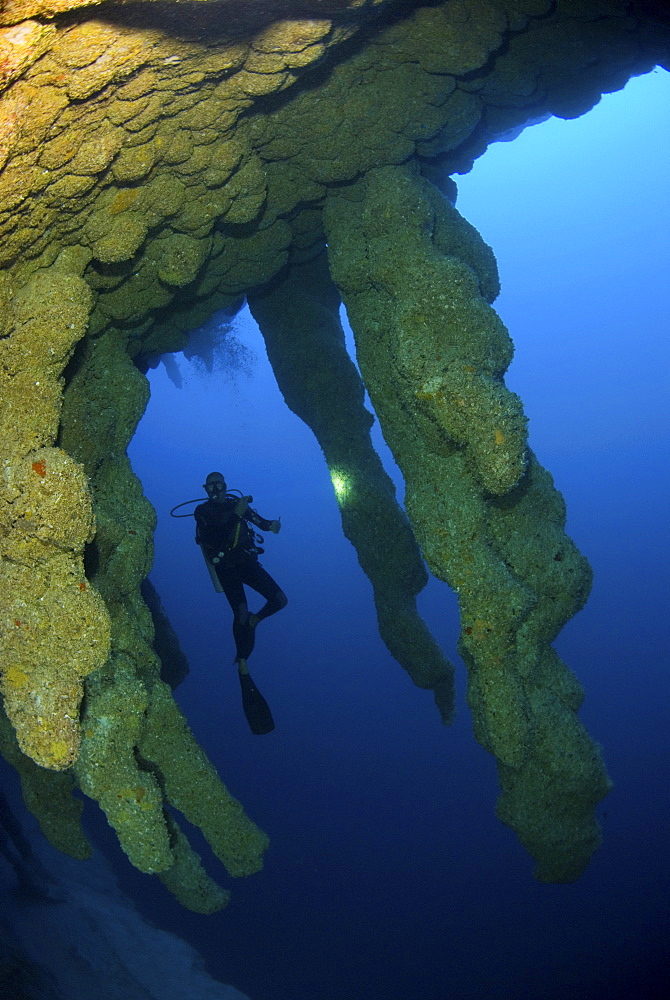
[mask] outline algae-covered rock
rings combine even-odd
[[[575,717],[574,686],[567,685],[568,697],[558,698],[563,666],[552,658],[548,645],[568,618],[582,606],[590,585],[590,567],[564,534],[564,509],[550,479],[527,448],[524,417],[519,399],[507,390],[502,379],[512,354],[508,335],[483,295],[496,286],[492,257],[483,242],[479,246],[452,206],[440,205],[435,189],[407,167],[370,171],[351,192],[336,192],[329,201],[325,216],[332,275],[342,294],[355,334],[361,371],[386,438],[405,477],[407,513],[432,572],[452,586],[460,598],[462,627],[460,650],[469,672],[468,699],[478,740],[497,760],[503,793],[498,814],[511,825],[538,862],[537,877],[568,882],[581,874],[599,842],[593,809],[611,787],[598,750]],[[565,755],[555,734],[558,721],[571,750]],[[552,682],[548,664],[558,669],[559,684]]]
[[[442,3],[341,0],[285,2],[5,0],[0,11],[0,432],[3,450],[0,505],[2,695],[19,743],[9,755],[32,789],[36,814],[49,786],[66,803],[70,777],[103,807],[132,863],[159,876],[184,904],[203,913],[224,906],[228,895],[209,878],[167,807],[173,806],[201,828],[230,873],[257,871],[266,842],[214,773],[160,680],[152,622],[139,590],[151,566],[155,517],[124,453],[149,396],[143,371],[151,357],[185,346],[190,331],[249,295],[260,317],[288,403],[314,427],[340,490],[347,475],[356,501],[341,506],[343,525],[373,583],[380,631],[418,685],[432,688],[444,719],[451,714],[450,668],[417,617],[413,601],[426,577],[421,557],[460,597],[462,620],[461,650],[469,671],[469,697],[477,739],[496,756],[502,789],[499,813],[537,859],[540,878],[577,878],[598,841],[592,807],[609,787],[600,756],[576,718],[582,689],[548,644],[589,593],[590,570],[565,534],[563,501],[527,447],[522,403],[503,384],[512,341],[491,307],[499,286],[492,252],[440,193],[496,139],[550,114],[581,115],[603,94],[668,57],[668,32],[650,5],[533,0],[446,0]],[[409,526],[369,445],[360,384],[342,350],[335,288],[320,264],[327,243],[332,280],[351,311],[363,379],[406,479]],[[42,823],[54,844],[74,844],[76,819],[64,804],[62,830],[53,812]],[[373,546],[364,536],[378,507]]]
[[[66,452],[54,446],[60,415],[61,373],[86,328],[92,295],[81,278],[56,271],[38,274],[15,295],[7,325],[12,334],[0,342],[0,433],[4,454],[4,474],[0,496],[0,554],[3,565],[3,586],[0,598],[0,614],[5,625],[0,637],[2,672],[0,683],[6,713],[14,726],[22,751],[42,766],[59,770],[69,767],[76,758],[80,741],[79,714],[84,678],[104,663],[109,651],[108,615],[102,600],[86,579],[83,564],[84,547],[94,536],[94,519],[88,483],[82,469]]]
[[[92,238],[91,247],[94,258],[104,264],[117,263],[131,259],[145,240],[147,233],[147,225],[142,215],[131,211],[127,211],[115,218],[110,219],[108,224],[104,226],[104,232],[96,238]]]
[[[200,828],[215,854],[233,876],[245,876],[258,871],[262,865],[262,855],[268,845],[268,839],[246,816],[240,803],[230,795],[203,751],[193,737],[166,684],[157,681],[152,687],[150,704],[139,744],[139,752],[160,774],[168,801],[194,825]]]
[[[133,676],[128,664],[117,660],[114,683],[106,684],[103,678],[89,685],[86,709],[83,721],[84,740],[74,773],[82,790],[99,804],[117,834],[121,846],[133,864],[141,871],[153,873],[170,868],[173,862],[170,841],[163,810],[163,795],[155,776],[149,771],[140,770],[137,765],[135,749],[148,704],[148,694],[142,682]]]
[[[450,722],[454,713],[453,668],[438,647],[418,613],[415,598],[429,580],[404,512],[396,503],[394,487],[372,445],[369,434],[373,418],[364,405],[364,386],[347,352],[339,319],[339,296],[329,280],[323,255],[318,261],[292,268],[281,283],[250,299],[250,307],[261,328],[272,367],[287,405],[312,428],[322,449],[333,480],[345,534],[355,547],[361,566],[372,584],[380,633],[389,650],[418,686],[431,689],[444,722]]]
[[[7,714],[15,727],[22,750],[43,766],[60,769],[70,766],[76,758],[79,742],[79,714],[84,678],[105,661],[109,647],[106,609],[98,594],[85,579],[82,558],[84,544],[92,538],[92,509],[82,470],[64,453],[53,448],[31,452],[13,471],[9,486],[17,493],[12,505],[11,542],[4,546],[3,617],[14,625],[2,637],[3,674],[0,683]]]
[[[229,904],[230,892],[221,888],[207,873],[183,833],[167,813],[166,820],[171,839],[173,863],[170,868],[157,873],[159,879],[163,884],[185,908],[197,913],[210,914],[219,911]]]
[[[183,234],[175,234],[164,241],[157,271],[159,278],[166,284],[179,287],[188,284],[195,279],[207,256],[210,241],[204,240],[198,240]]]
[[[80,825],[83,802],[73,794],[77,785],[69,771],[56,772],[40,766],[22,752],[19,747],[15,732],[5,713],[0,705],[0,752],[6,761],[14,767],[19,775],[23,797],[26,805],[36,818],[45,837],[60,851],[82,861],[92,856],[92,849]]]
[[[89,550],[90,575],[108,605],[111,630],[111,654],[104,667],[88,680],[82,723],[81,751],[72,771],[81,790],[100,805],[132,864],[147,873],[160,874],[163,882],[184,904],[200,912],[213,912],[226,904],[229,895],[204,873],[196,853],[167,810],[169,804],[180,810],[193,825],[199,826],[230,873],[237,876],[258,870],[268,841],[230,796],[202,750],[197,746],[167,687],[160,680],[161,664],[153,649],[153,620],[139,590],[151,566],[155,516],[124,453],[148,399],[147,381],[130,360],[127,347],[120,339],[101,336],[81,346],[76,370],[67,387],[63,407],[63,443],[87,469],[95,498],[97,531]]]
[[[41,56],[47,51],[52,40],[55,29],[51,26],[45,25],[36,20],[22,19],[21,23],[5,28],[0,28],[0,91],[7,87]],[[0,12],[0,24],[2,24],[2,12]]]

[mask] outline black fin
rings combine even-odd
[[[239,676],[241,689],[243,710],[252,733],[259,735],[264,735],[273,731],[275,727],[274,721],[269,707],[265,699],[255,685],[249,673],[244,674],[240,673]]]

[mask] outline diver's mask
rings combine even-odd
[[[204,484],[204,488],[209,498],[215,501],[222,501],[226,496],[227,485],[223,479],[216,478]]]

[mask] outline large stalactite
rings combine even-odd
[[[275,377],[287,404],[312,429],[322,449],[333,480],[341,514],[343,531],[355,548],[362,568],[372,583],[380,634],[393,656],[405,668],[418,686],[433,689],[437,707],[446,723],[454,716],[453,668],[444,657],[416,610],[416,595],[427,584],[427,574],[407,518],[395,499],[395,489],[371,443],[370,432],[373,418],[364,406],[364,386],[347,352],[339,317],[340,298],[331,282],[324,255],[306,264],[294,265],[277,286],[250,298],[251,309],[261,328]]]
[[[354,331],[361,370],[383,430],[406,481],[406,510],[431,571],[459,594],[462,628],[459,648],[469,670],[468,699],[478,740],[496,757],[503,794],[498,811],[538,861],[538,877],[553,881],[572,880],[581,874],[600,839],[593,809],[610,788],[600,753],[574,715],[582,697],[578,683],[549,646],[562,626],[584,604],[590,585],[590,567],[564,532],[564,505],[549,476],[529,451],[520,399],[505,388],[503,376],[512,355],[508,333],[486,300],[492,281],[490,253],[470,227],[429,182],[404,166],[375,169],[345,193],[335,192],[326,209],[326,226],[332,275],[345,301]]]
[[[228,895],[205,873],[167,804],[198,826],[232,876],[257,871],[267,840],[229,794],[196,742],[161,676],[152,617],[139,591],[151,565],[154,517],[125,453],[148,399],[145,369],[154,356],[185,347],[189,331],[248,296],[261,325],[285,401],[314,429],[338,489],[343,528],[373,586],[381,636],[417,685],[432,689],[444,722],[452,715],[452,669],[417,616],[415,600],[429,569],[457,591],[462,613],[461,642],[476,737],[496,758],[502,793],[497,810],[535,858],[540,879],[578,878],[599,840],[592,809],[609,785],[600,754],[577,719],[582,689],[550,644],[588,595],[590,569],[563,532],[564,506],[548,474],[527,449],[522,403],[503,386],[512,341],[491,307],[499,287],[493,254],[455,209],[453,174],[467,170],[492,140],[552,114],[582,115],[606,92],[667,59],[670,43],[661,5],[613,0],[448,0],[426,4],[388,0],[231,0],[80,3],[76,0],[7,0],[0,9],[0,431],[4,456],[0,488],[2,752],[21,775],[26,800],[52,843],[80,858],[87,853],[73,787],[99,802],[133,864],[158,875],[187,907],[209,913],[225,904]],[[341,297],[352,320],[363,381],[405,478],[407,517],[371,445],[362,383],[344,348],[337,312]]]

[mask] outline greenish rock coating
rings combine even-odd
[[[451,721],[454,709],[453,666],[446,660],[416,610],[416,596],[427,584],[427,574],[405,514],[396,502],[394,487],[372,445],[369,432],[374,419],[364,406],[364,387],[346,349],[339,317],[339,297],[329,277],[324,256],[303,265],[295,265],[278,286],[250,299],[250,308],[262,331],[273,370],[287,405],[312,429],[322,449],[335,486],[345,536],[354,544],[360,564],[372,584],[380,634],[393,656],[405,668],[418,686],[432,689],[443,721]]]
[[[601,756],[574,714],[580,703],[578,686],[549,645],[565,622],[582,607],[590,586],[590,568],[563,531],[565,519],[562,498],[528,449],[521,401],[505,388],[503,376],[511,357],[511,344],[505,328],[486,301],[496,287],[495,266],[490,250],[429,182],[404,166],[373,170],[351,188],[333,193],[325,214],[331,272],[346,305],[355,334],[361,372],[385,435],[406,481],[406,510],[431,571],[458,593],[462,620],[460,650],[469,672],[468,698],[477,738],[497,759],[503,792],[498,815],[514,829],[537,862],[538,878],[568,882],[581,875],[600,839],[593,811],[610,786]]]
[[[286,401],[313,427],[333,472],[348,476],[356,503],[340,506],[344,528],[373,584],[381,634],[416,683],[432,689],[444,721],[451,716],[451,669],[416,614],[414,599],[426,579],[421,559],[457,592],[461,605],[463,654],[476,738],[496,759],[502,792],[497,809],[536,860],[538,877],[561,882],[579,877],[600,837],[592,810],[609,786],[600,753],[577,719],[581,687],[550,646],[564,622],[582,606],[590,584],[589,567],[564,534],[565,508],[548,474],[527,449],[522,403],[503,385],[512,350],[510,338],[490,305],[499,291],[493,253],[441,193],[454,197],[453,174],[467,171],[490,143],[548,115],[579,116],[631,76],[668,63],[668,27],[653,5],[617,0],[450,0],[440,3],[353,0],[172,4],[83,4],[78,0],[6,0],[0,13],[0,438],[4,451],[0,495],[2,752],[20,773],[26,799],[52,843],[81,857],[87,852],[71,790],[76,786],[102,806],[130,859],[197,912],[212,912],[227,902],[178,827],[172,806],[200,828],[231,875],[257,872],[267,842],[215,774],[161,680],[152,620],[139,590],[152,565],[155,518],[125,453],[148,399],[145,370],[157,355],[185,348],[191,331],[249,296],[260,319]],[[346,302],[355,331],[363,380],[406,480],[408,522],[370,446],[360,384],[342,350],[336,295]],[[370,523],[380,544],[392,539],[404,556],[381,561],[362,535]]]

